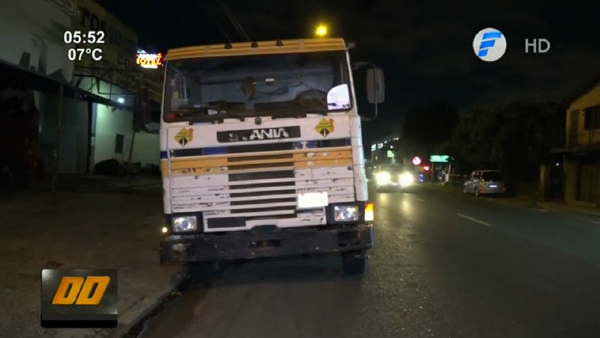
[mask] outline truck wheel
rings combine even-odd
[[[342,253],[342,267],[346,275],[362,275],[366,272],[367,264],[367,257],[365,251],[354,251]]]

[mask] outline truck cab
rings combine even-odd
[[[362,274],[365,270],[368,250],[373,244],[373,206],[368,200],[361,130],[361,119],[357,111],[352,72],[347,45],[344,40],[323,38],[240,43],[192,47],[169,50],[165,57],[165,79],[160,138],[165,222],[162,228],[161,263],[192,263],[304,254],[340,253],[345,273]],[[379,69],[368,70],[368,82],[373,90],[383,90],[383,77]]]

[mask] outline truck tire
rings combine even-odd
[[[362,275],[366,272],[367,266],[367,257],[366,253],[363,249],[362,251],[356,251],[346,252],[342,253],[342,269],[346,275]]]

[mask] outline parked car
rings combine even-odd
[[[473,171],[464,183],[463,192],[466,194],[474,194],[475,196],[486,195],[502,195],[506,193],[506,183],[502,172],[495,170],[476,170],[478,171]]]

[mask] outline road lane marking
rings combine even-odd
[[[487,223],[472,217],[459,213],[458,212],[457,216],[461,217],[476,223],[489,227],[491,227],[491,224]]]
[[[425,200],[415,197],[414,198],[414,199],[420,202],[425,202]]]

